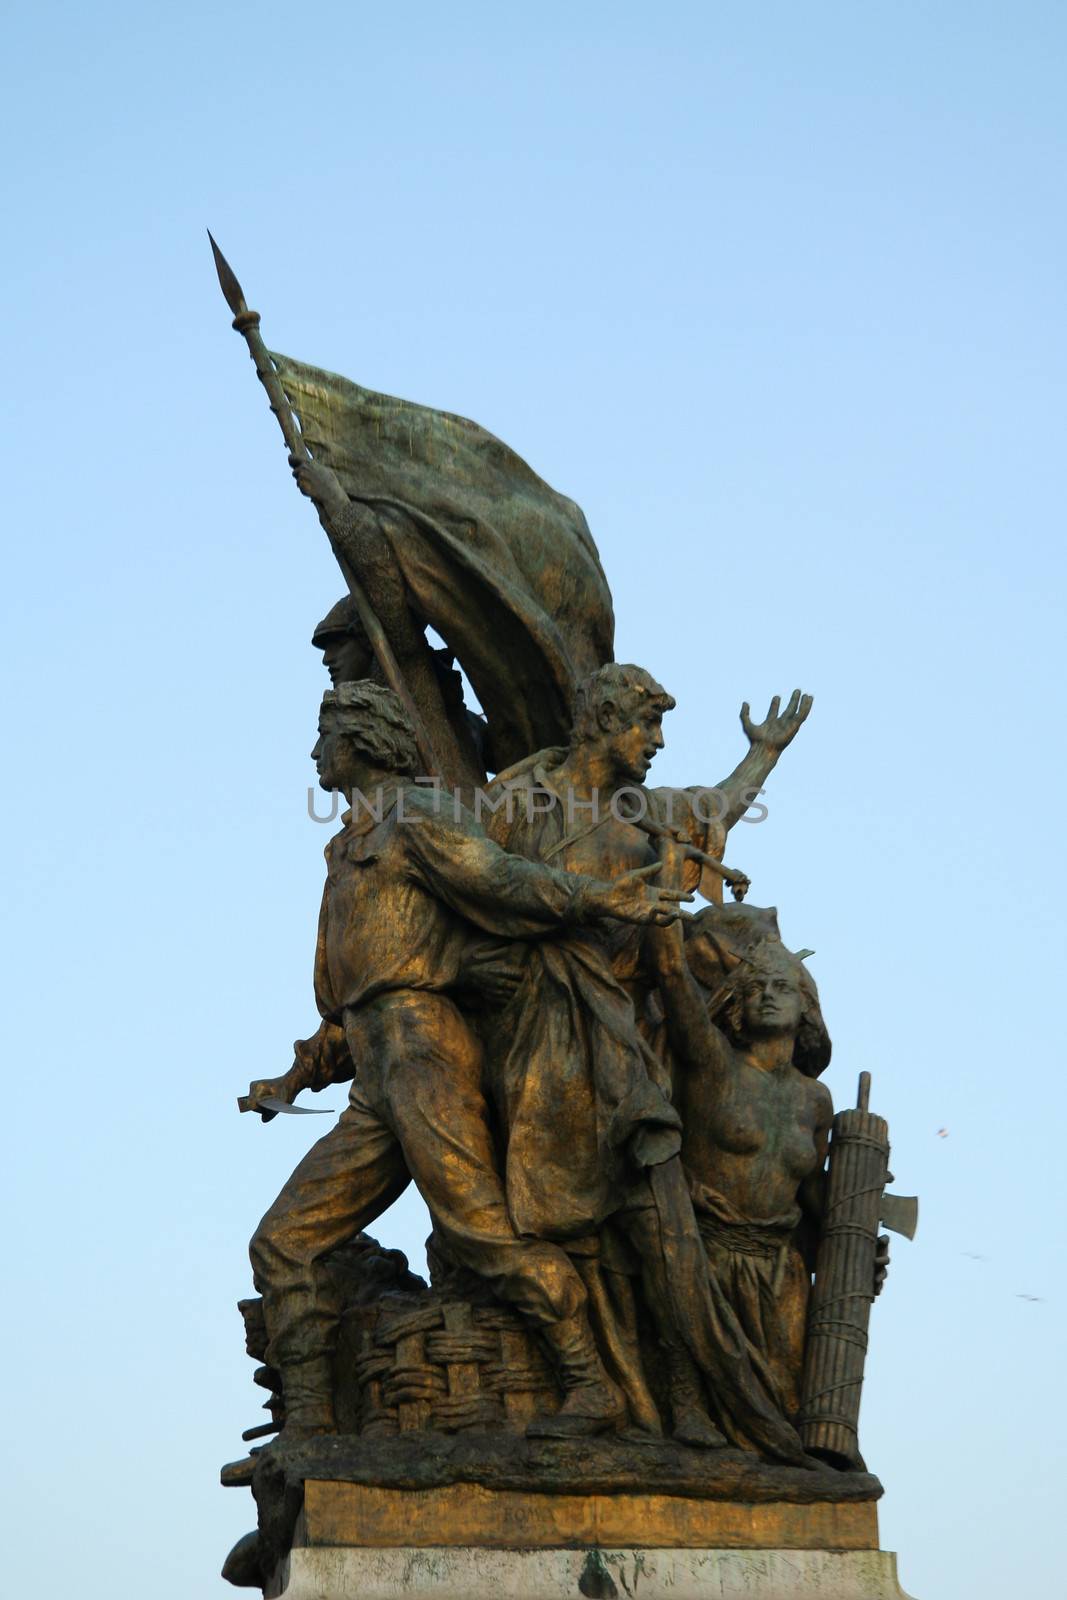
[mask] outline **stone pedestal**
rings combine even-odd
[[[362,1549],[310,1546],[294,1548],[279,1568],[278,1583],[267,1592],[284,1600],[519,1600],[695,1600],[909,1600],[898,1584],[895,1555],[875,1550],[854,1551],[598,1548],[496,1551],[479,1548],[422,1548]]]
[[[230,1552],[225,1575],[236,1585],[259,1588],[271,1600],[557,1600],[854,1600],[907,1600],[897,1581],[894,1556],[879,1550],[877,1502],[882,1486],[869,1474],[770,1465],[741,1450],[699,1451],[665,1440],[613,1437],[582,1441],[538,1441],[499,1432],[447,1435],[416,1430],[379,1438],[333,1436],[277,1448],[225,1470],[225,1481],[250,1483],[257,1503],[258,1528]]]
[[[633,1491],[574,1494],[491,1488],[466,1481],[414,1490],[307,1478],[289,1552],[279,1562],[265,1590],[272,1600],[395,1600],[425,1596],[440,1600],[582,1600],[729,1600],[906,1600],[896,1580],[895,1557],[878,1549],[877,1509],[874,1500],[746,1501]]]

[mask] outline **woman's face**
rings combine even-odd
[[[799,978],[784,972],[761,973],[756,971],[744,979],[742,994],[744,1027],[751,1035],[795,1034],[801,1021],[803,1002]]]

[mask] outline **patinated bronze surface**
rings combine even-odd
[[[251,1239],[255,1296],[240,1303],[270,1421],[247,1430],[252,1452],[224,1469],[224,1482],[253,1487],[260,1525],[232,1551],[225,1573],[237,1585],[266,1585],[303,1515],[300,1537],[382,1543],[751,1544],[868,1548],[879,1484],[865,1472],[856,1431],[870,1306],[886,1275],[888,1130],[865,1103],[836,1117],[822,1083],[831,1045],[805,956],[784,945],[775,910],[752,905],[729,837],[812,708],[799,690],[758,724],[741,709],[748,751],[726,779],[672,790],[646,782],[674,699],[646,668],[614,662],[611,590],[582,512],[484,429],[459,417],[393,399],[268,351],[236,280],[216,250],[221,283],[283,431],[297,487],[314,503],[349,589],[313,630],[329,674],[313,756],[322,788],[344,794],[348,809],[328,849],[315,964],[317,1024],[283,1077],[257,1079],[238,1103],[268,1121],[305,1091],[349,1083],[349,1105],[300,1163]],[[412,1182],[432,1214],[429,1285],[365,1232]],[[404,1492],[418,1490],[418,1517],[406,1516]],[[466,705],[461,670],[479,698]]]

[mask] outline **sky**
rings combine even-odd
[[[916,1600],[1059,1593],[1064,1472],[1063,1095],[1063,522],[1066,11],[1053,3],[628,4],[367,6],[46,4],[8,12],[2,73],[5,513],[5,979],[7,1245],[5,1584],[11,1594],[176,1600],[231,1592],[217,1575],[228,1548],[253,1522],[250,1497],[216,1478],[260,1414],[235,1302],[250,1291],[246,1239],[325,1119],[239,1117],[234,1099],[253,1078],[286,1070],[292,1040],[314,1028],[311,961],[327,828],[308,819],[309,752],[324,676],[309,633],[342,588],[317,520],[292,485],[276,428],[218,291],[204,229],[211,226],[276,347],[379,389],[477,418],[585,509],[614,591],[618,658],[647,665],[678,698],[653,775],[662,783],[716,782],[745,751],[737,710],[801,685],[816,705],[767,788],[768,819],[733,834],[728,859],[750,873],[754,903],[777,904],[786,941],[809,948],[835,1047],[827,1082],[840,1106],[870,1070],[873,1108],[889,1118],[898,1191],[922,1197],[918,1238],[895,1241],[889,1283],[873,1317],[861,1443],[884,1486],[881,1537]],[[373,1231],[419,1264],[426,1216],[410,1191]]]

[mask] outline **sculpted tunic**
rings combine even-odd
[[[508,855],[487,839],[468,814],[436,809],[432,793],[405,785],[384,798],[381,819],[351,817],[327,848],[328,875],[319,928],[315,994],[325,1019],[342,1024],[354,1071],[349,1103],[335,1127],[309,1151],[263,1219],[250,1245],[255,1281],[263,1296],[272,1365],[305,1361],[328,1351],[335,1334],[339,1304],[324,1258],[374,1221],[414,1178],[455,1261],[481,1276],[536,1324],[572,1317],[585,1301],[585,1290],[569,1258],[555,1245],[519,1238],[511,1222],[485,1102],[483,1054],[478,1039],[446,991],[456,978],[464,944],[479,932],[506,937],[536,936],[579,914],[578,898],[588,881]]]
[[[659,858],[655,839],[636,825],[619,818],[629,812],[675,830],[704,853],[722,860],[726,839],[720,791],[700,785],[683,788],[630,785],[618,791],[614,814],[611,794],[600,796],[596,814],[555,791],[553,773],[567,755],[562,747],[541,751],[497,776],[489,792],[501,806],[487,825],[490,835],[509,850],[571,871],[609,880],[634,869],[654,864]],[[642,928],[617,924],[602,930],[602,938],[611,952],[613,975],[637,997],[654,982],[643,975]],[[722,879],[695,860],[686,860],[681,886],[719,904],[722,899]],[[501,803],[510,792],[511,802]]]
[[[669,1099],[669,1063],[659,1061],[640,1033],[635,1010],[656,982],[644,969],[641,929],[611,926],[591,935],[579,934],[528,947],[525,981],[488,1041],[489,1076],[507,1128],[508,1199],[514,1216],[546,1238],[568,1238],[614,1216],[640,1258],[648,1299],[663,1342],[684,1344],[714,1395],[721,1426],[732,1440],[752,1442],[781,1460],[802,1460],[800,1440],[781,1412],[774,1384],[716,1277],[712,1276],[679,1152],[681,1119]],[[632,824],[617,822],[608,809],[598,822],[572,823],[562,802],[548,809],[543,794],[524,804],[532,790],[550,791],[562,750],[544,751],[497,779],[496,798],[512,787],[514,804],[500,806],[489,825],[493,838],[524,855],[610,879],[658,859],[653,839]],[[709,790],[640,790],[652,819],[684,831],[698,847],[721,858],[726,832],[701,803]],[[638,1357],[614,1310],[593,1290],[594,1320],[601,1345],[612,1350],[635,1419],[654,1417]],[[700,864],[687,863],[687,887],[696,888]]]
[[[475,929],[503,938],[540,937],[575,917],[577,898],[590,879],[544,868],[494,847],[467,811],[429,789],[408,786],[382,797],[380,822],[370,812],[344,814],[345,827],[326,848],[327,878],[320,915],[315,972],[316,999],[322,1016],[339,1022],[344,1012],[393,989],[445,991],[456,983],[462,957]]]
[[[678,1149],[679,1116],[669,1103],[669,1074],[640,1035],[634,1003],[648,986],[642,972],[642,928],[614,922],[529,947],[524,958],[524,979],[517,996],[493,1023],[487,1039],[491,1083],[507,1132],[507,1183],[509,1203],[518,1230],[548,1238],[572,1238],[591,1231],[628,1200],[628,1190],[645,1164],[666,1159]],[[550,806],[552,771],[565,752],[545,750],[499,776],[489,791],[498,807],[487,820],[488,833],[511,853],[608,880],[657,860],[654,841],[637,827],[614,819],[605,796],[599,823],[580,812],[573,825],[562,802]],[[642,790],[651,818],[684,829],[699,847],[721,856],[726,833],[701,803],[705,790]],[[697,887],[700,864],[690,863],[686,888]],[[642,1160],[633,1159],[636,1135],[642,1140]]]

